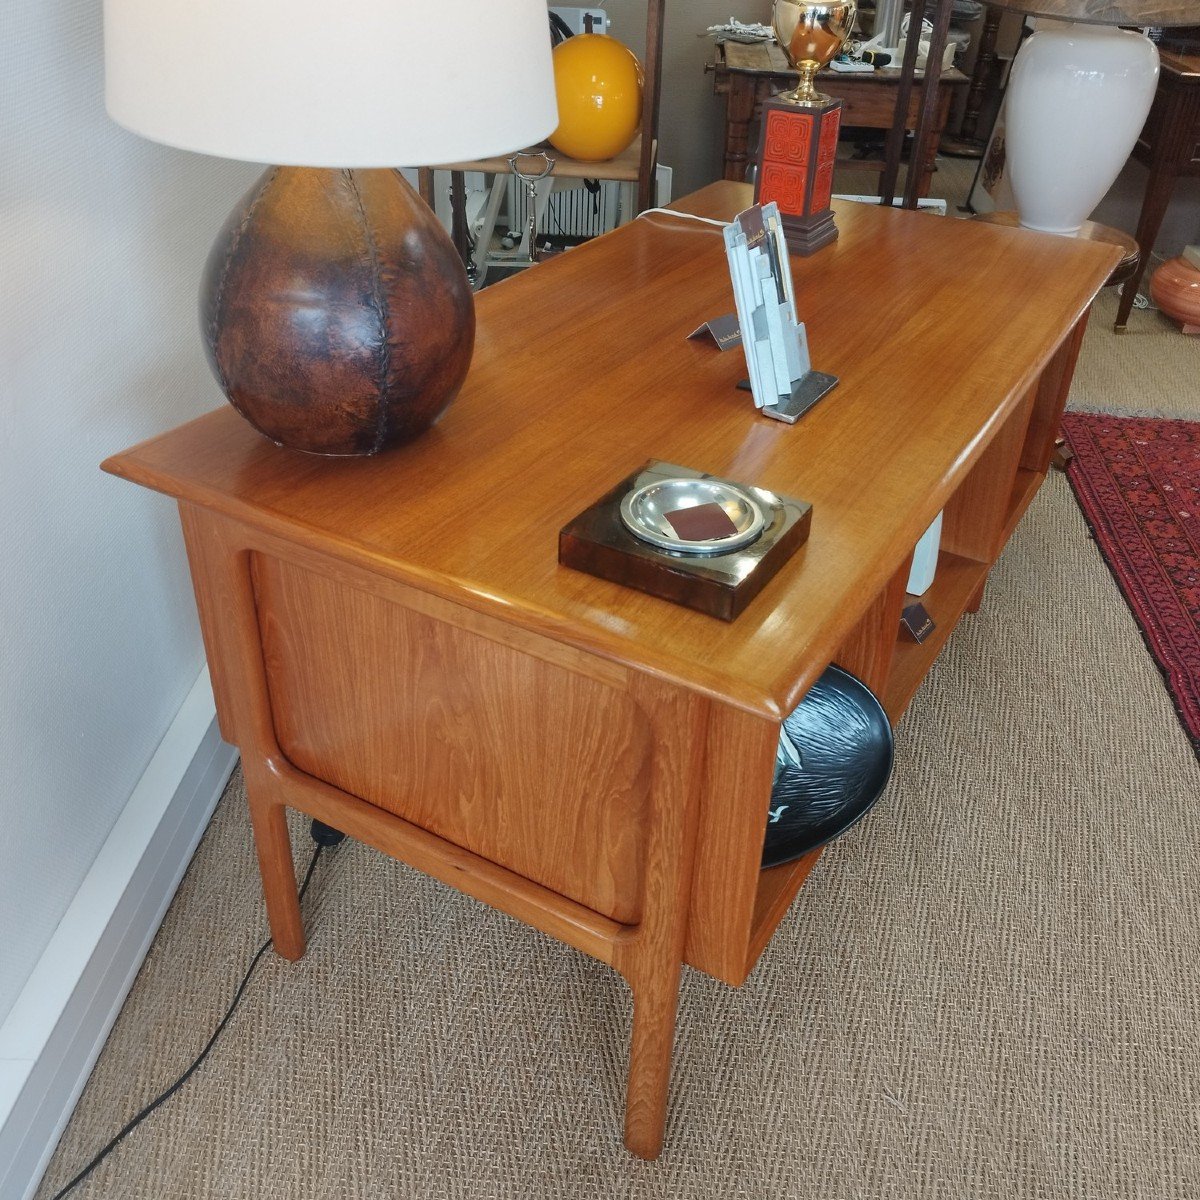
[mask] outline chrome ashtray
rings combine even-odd
[[[760,504],[744,489],[728,482],[712,479],[677,477],[652,481],[627,494],[620,503],[620,515],[623,525],[636,537],[659,548],[688,555],[718,555],[733,552],[753,542],[763,530],[766,520]]]

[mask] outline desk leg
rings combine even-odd
[[[982,605],[985,593],[987,580],[985,578],[978,586],[969,598],[965,606],[964,611],[968,613],[974,614],[978,612]]]
[[[285,807],[281,804],[261,800],[247,770],[247,789],[249,808],[270,928],[275,949],[285,959],[296,961],[305,953],[305,936],[300,908]]]
[[[250,558],[233,527],[214,515],[181,501],[180,513],[207,656],[211,667],[222,731],[241,751],[249,806],[274,949],[284,958],[297,960],[305,953],[305,939],[281,785],[272,764],[281,758],[276,739],[262,653]]]
[[[631,1153],[649,1161],[658,1157],[663,1143],[682,963],[675,961],[656,973],[647,972],[645,978],[635,983],[631,980],[634,1008],[627,1090],[625,1129],[625,1145]]]
[[[1139,261],[1134,273],[1123,285],[1114,331],[1124,332],[1137,293],[1175,186],[1176,177],[1172,172],[1160,170],[1152,167],[1141,211],[1136,238],[1140,250]]]
[[[613,964],[630,984],[634,1008],[627,1089],[625,1144],[632,1153],[647,1160],[658,1157],[663,1141],[680,980],[686,938],[698,819],[698,799],[702,788],[709,704],[696,696],[645,677],[636,681],[630,691],[653,726],[654,752],[650,793],[653,798],[642,920],[617,943]]]

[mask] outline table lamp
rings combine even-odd
[[[255,427],[282,446],[327,455],[369,455],[423,433],[454,399],[466,375],[474,344],[474,302],[464,269],[444,229],[395,168],[510,152],[545,138],[558,124],[545,0],[464,0],[451,8],[407,0],[141,0],[104,0],[106,107],[116,122],[149,139],[201,153],[272,164],[231,215],[208,257],[201,294],[201,323],[211,367],[231,403]]]
[[[856,0],[773,0],[773,23],[776,37],[788,61],[801,75],[796,88],[764,103],[755,192],[756,203],[779,205],[788,246],[791,251],[806,257],[838,237],[830,204],[842,102],[814,90],[814,74],[840,53],[852,30],[856,13]]]
[[[1123,25],[1145,27],[1195,23],[1198,0],[988,0],[997,7],[1070,23],[1038,30],[1022,44],[1013,65],[1007,95],[1006,160],[1020,223],[1029,228],[1073,237],[1115,181],[1141,133],[1155,95],[1159,68],[1157,47],[1144,35],[1117,28]]]

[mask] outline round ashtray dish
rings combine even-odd
[[[623,524],[636,537],[659,548],[688,555],[715,555],[729,553],[747,546],[760,535],[766,522],[762,507],[746,489],[719,480],[679,477],[652,481],[627,494],[622,501],[620,511]]]

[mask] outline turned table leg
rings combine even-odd
[[[625,1126],[625,1144],[630,1152],[644,1159],[654,1159],[659,1155],[663,1142],[677,1012],[681,962],[665,963],[656,971],[646,971],[643,979],[630,979],[634,1009],[628,1073]]]
[[[1175,175],[1168,171],[1158,171],[1153,168],[1140,215],[1136,238],[1140,251],[1140,258],[1133,274],[1124,282],[1114,326],[1114,332],[1125,332],[1129,316],[1164,217],[1169,206],[1176,180]]]
[[[650,793],[652,800],[642,917],[617,945],[612,964],[630,984],[634,1005],[626,1103],[625,1144],[632,1153],[648,1160],[658,1156],[663,1142],[681,971],[686,941],[698,821],[695,812],[703,782],[709,704],[695,695],[643,676],[629,690],[653,728],[654,749]]]
[[[286,820],[286,809],[282,804],[256,799],[248,779],[247,786],[250,814],[263,887],[268,919],[275,950],[286,959],[294,961],[302,957],[306,949],[305,936],[293,863],[291,842]]]
[[[731,81],[727,99],[727,110],[724,153],[724,179],[739,182],[745,182],[749,158],[750,131],[756,104],[756,90],[753,82],[748,82],[742,77],[733,77]]]

